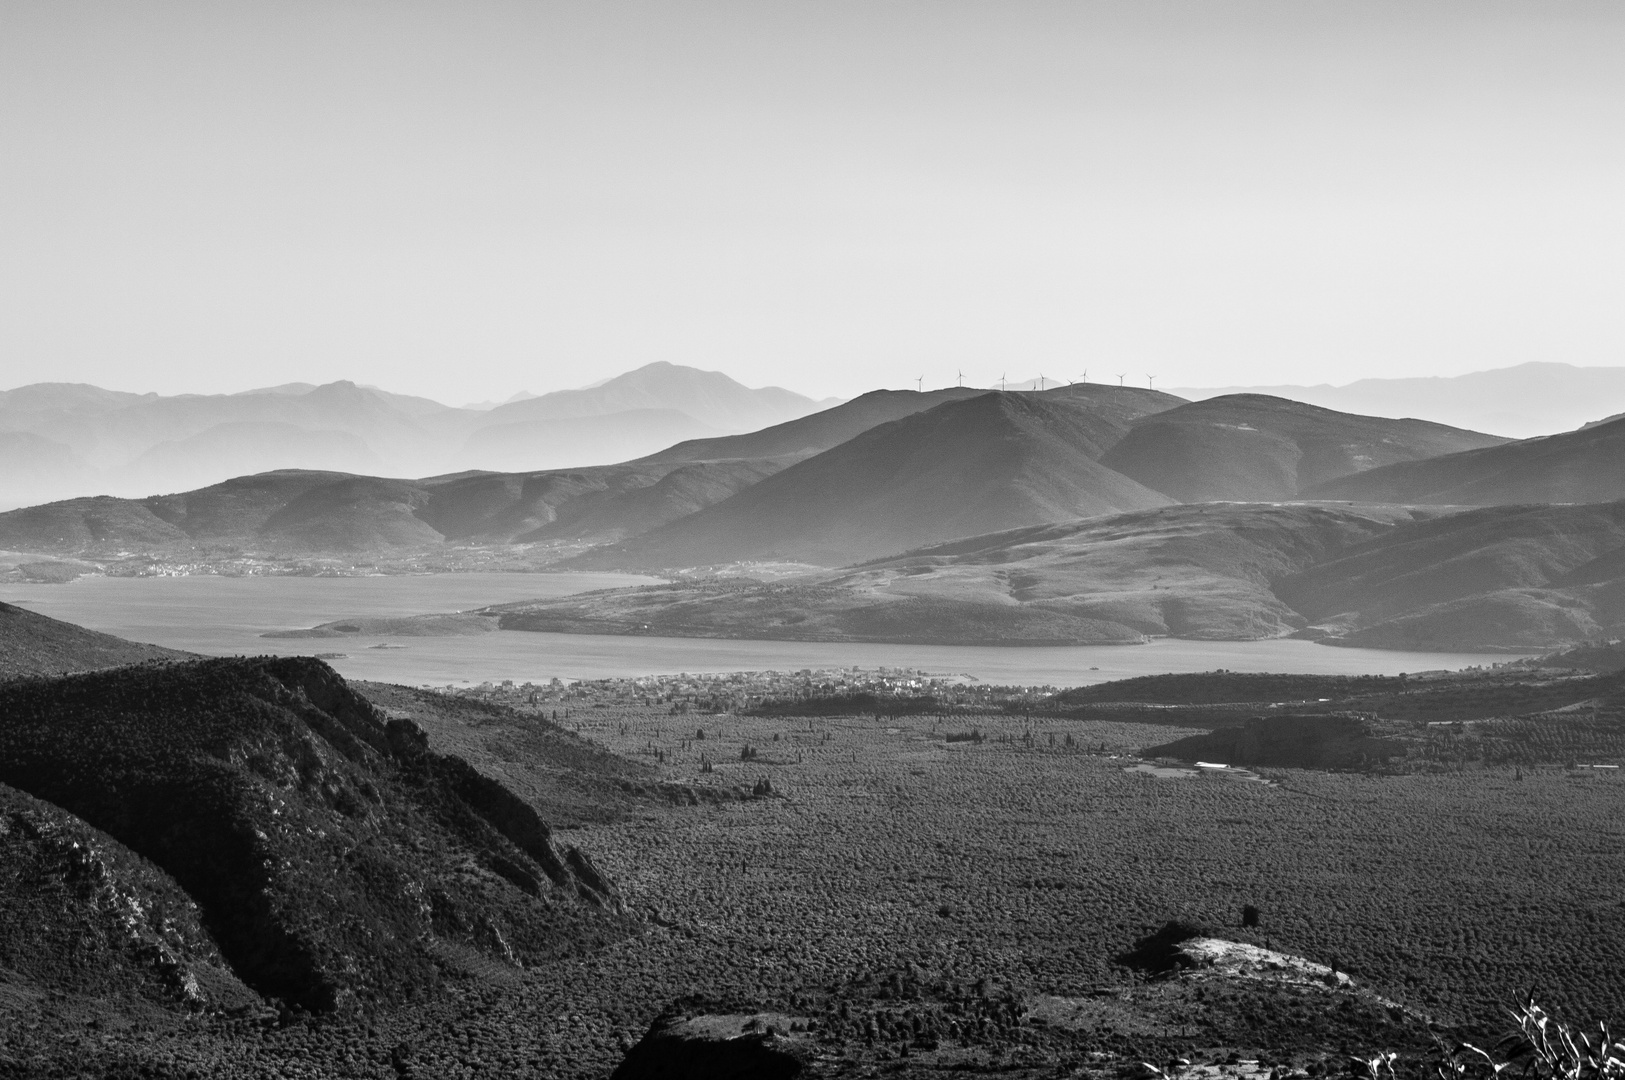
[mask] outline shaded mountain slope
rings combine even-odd
[[[184,659],[190,655],[161,647],[133,642],[47,617],[0,601],[0,679],[31,675],[51,675],[100,669],[155,660]]]
[[[520,474],[466,473],[414,481],[292,469],[243,477],[192,491],[137,500],[98,497],[67,500],[0,514],[0,550],[106,555],[122,551],[179,553],[222,548],[283,553],[382,552],[431,548],[446,542],[505,543],[560,539],[618,539],[652,529],[728,496],[778,469],[775,462],[628,465]]]
[[[1135,421],[1131,432],[1107,452],[1102,463],[1180,502],[1292,499],[1328,480],[1391,463],[1496,445],[1506,440],[1417,420],[1397,420],[1351,415],[1266,395],[1242,394],[1191,403]]]
[[[338,477],[329,482],[308,488],[272,513],[255,531],[258,538],[280,548],[305,551],[340,551],[363,552],[426,547],[441,543],[443,536],[419,516],[418,511],[430,501],[431,494],[415,483],[367,477]]]
[[[830,450],[796,464],[726,500],[640,538],[579,557],[571,565],[666,567],[716,564],[742,560],[779,559],[833,565],[889,554],[924,544],[1011,527],[1165,505],[1169,500],[1102,466],[1097,459],[1126,429],[1120,419],[1035,395],[994,393],[956,401],[874,428]]]
[[[556,539],[614,539],[639,533],[674,520],[727,497],[778,469],[773,462],[721,462],[680,466],[674,463],[647,465],[634,464],[525,474],[475,474],[424,483],[432,495],[418,515],[453,541],[528,543]]]
[[[1288,635],[1307,623],[1273,594],[1272,583],[1411,520],[1404,510],[1301,506],[1172,507],[1111,518],[1042,525],[951,542],[842,571],[767,584],[744,579],[690,581],[511,604],[484,609],[508,629],[798,640],[849,640],[953,644],[1093,644],[1139,642],[1150,636],[1242,640]]]
[[[969,388],[950,388],[922,393],[907,391],[877,390],[831,408],[753,432],[720,437],[684,441],[644,458],[650,462],[680,462],[788,457],[801,458],[825,451],[878,425],[935,407],[944,402],[978,396],[986,391]]]
[[[1561,434],[1454,454],[1425,461],[1407,462],[1322,484],[1313,492],[1317,497],[1434,505],[1489,505],[1523,503],[1592,503],[1625,498],[1625,418]]]
[[[1282,599],[1337,639],[1350,644],[1410,648],[1556,648],[1625,631],[1625,501],[1601,505],[1492,507],[1414,523],[1282,581],[1277,590]]]
[[[199,908],[167,874],[108,835],[60,808],[0,783],[0,928],[0,970],[7,972],[0,1000],[0,1029],[15,1009],[20,1018],[54,994],[85,994],[101,999],[124,998],[131,1004],[175,1008],[231,1008],[257,1004],[258,997],[235,977],[207,930]]]
[[[779,471],[776,461],[737,460],[681,465],[651,484],[583,496],[565,507],[556,520],[539,534],[550,537],[611,540],[638,535],[680,519],[723,500]]]
[[[612,888],[576,849],[560,850],[534,809],[460,759],[431,752],[421,729],[407,720],[389,720],[318,660],[265,658],[211,660],[6,684],[0,688],[0,780],[86,820],[165,870],[201,908],[205,925],[238,976],[258,991],[319,1011],[397,999],[438,984],[446,970],[545,963],[612,940],[627,931]]]
[[[823,452],[881,424],[919,413],[947,402],[982,396],[990,391],[967,387],[953,387],[927,392],[877,390],[812,415],[747,434],[683,442],[645,458],[649,461],[704,461],[737,458],[758,459],[783,457],[800,458]],[[1094,412],[1123,422],[1182,404],[1182,399],[1155,391],[1087,384],[1047,391],[1045,399],[1087,404]]]
[[[529,803],[550,826],[564,830],[611,822],[631,811],[646,811],[649,803],[639,797],[658,780],[646,765],[616,755],[597,744],[531,715],[493,701],[401,685],[351,681],[354,690],[392,718],[409,719],[425,730],[435,749],[464,759]]]

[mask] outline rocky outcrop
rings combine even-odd
[[[477,951],[506,966],[527,966],[597,946],[631,931],[613,887],[583,854],[555,847],[547,826],[526,803],[461,759],[432,752],[423,731],[409,721],[390,721],[322,662],[305,658],[208,660],[0,686],[0,782],[10,783],[87,821],[168,872],[196,904],[232,970],[257,991],[313,1011],[341,1010],[372,1000],[390,1000],[436,985],[444,974],[444,943]]]
[[[108,836],[57,807],[0,784],[0,928],[0,967],[8,971],[15,1000],[18,981],[35,993],[130,994],[153,1003],[186,1009],[231,1008],[257,1002],[257,997],[232,974],[203,923],[202,912],[170,877]]]
[[[815,1050],[813,1040],[805,1033],[805,1023],[776,1013],[687,1015],[670,1012],[657,1019],[612,1075],[611,1080],[786,1080],[814,1075]]]

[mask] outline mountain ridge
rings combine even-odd
[[[1135,420],[1128,434],[1103,457],[1103,463],[1180,502],[1298,499],[1320,484],[1389,463],[1502,444],[1502,438],[1417,420],[1395,420],[1344,413],[1284,398],[1255,394],[1239,394],[1204,399]]]
[[[869,429],[835,447],[801,461],[719,503],[622,544],[576,557],[565,565],[581,568],[633,565],[692,566],[752,559],[774,559],[836,565],[1006,526],[1163,505],[1170,500],[1099,464],[1099,456],[1127,430],[1119,418],[1023,393],[989,392],[946,402]]]
[[[562,467],[587,467],[638,458],[684,438],[755,428],[812,413],[829,405],[776,387],[749,389],[723,374],[659,362],[611,378],[592,390],[558,392],[486,410],[460,408],[342,380],[318,385],[293,383],[230,394],[132,394],[81,384],[35,384],[0,392],[0,508],[103,494],[138,498],[159,490],[184,490],[254,473],[298,467],[416,477],[472,467],[534,471]],[[671,414],[662,427],[642,412],[651,408]],[[490,436],[482,431],[513,424],[531,425]]]
[[[1544,502],[1593,503],[1625,498],[1625,417],[1589,425],[1573,431],[1418,461],[1400,463],[1323,483],[1311,491],[1319,497],[1436,505],[1487,505]]]

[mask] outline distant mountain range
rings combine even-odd
[[[1625,412],[1625,367],[1581,367],[1563,363],[1531,362],[1515,366],[1452,377],[1364,379],[1340,386],[1312,385],[1231,386],[1211,388],[1168,388],[1168,392],[1193,400],[1245,393],[1268,394],[1350,413],[1397,418],[1421,418],[1440,423],[1520,439],[1568,431],[1602,417]]]
[[[836,565],[991,529],[1165,505],[1171,500],[1100,464],[1099,457],[1128,431],[1124,418],[1179,404],[1175,398],[1098,386],[1093,397],[1107,408],[1088,408],[1089,398],[991,392],[948,402],[872,429],[795,465],[723,502],[621,546],[584,557],[587,562],[679,566],[768,559]]]
[[[589,547],[564,566],[654,570],[766,561],[840,566],[966,536],[1187,502],[1290,500],[1328,491],[1347,478],[1423,460],[1449,461],[1464,454],[1509,454],[1529,445],[1423,422],[1353,416],[1256,394],[1191,403],[1151,390],[1079,384],[1043,392],[880,392],[754,433],[682,442],[633,462],[589,468],[506,473],[466,471],[416,481],[314,470],[286,470],[247,476],[173,495],[66,500],[0,514],[0,549],[75,555],[154,549],[176,554],[236,549],[284,553],[397,552],[453,543],[522,544],[562,542]],[[1603,442],[1612,429],[1604,425],[1564,438]]]
[[[38,384],[0,393],[0,505],[23,505],[77,495],[108,494],[128,497],[196,488],[237,476],[279,469],[314,469],[376,475],[421,476],[461,469],[527,470],[601,465],[649,454],[684,439],[754,430],[826,408],[836,401],[818,402],[776,387],[750,389],[719,373],[656,362],[589,389],[556,392],[484,410],[460,408],[341,381],[324,385],[290,384],[229,395],[128,394],[77,384]]]
[[[668,587],[542,603],[501,612],[506,625],[536,628],[909,641],[1124,641],[1159,635],[1241,638],[1302,634],[1351,643],[1423,648],[1517,648],[1567,644],[1621,629],[1625,539],[1616,519],[1625,496],[1625,418],[1519,442],[1421,420],[1354,415],[1267,394],[1236,394],[1194,402],[1147,389],[1075,383],[1041,391],[881,391],[748,432],[680,439],[620,464],[501,472],[467,469],[407,480],[348,470],[294,469],[249,474],[170,495],[69,498],[0,514],[0,551],[91,561],[137,553],[201,562],[255,552],[293,558],[335,555],[426,558],[463,548],[522,550],[524,566],[672,572],[686,579]],[[349,417],[368,434],[270,419],[224,421],[187,436],[188,417],[219,415],[212,399],[137,399],[96,390],[28,388],[16,409],[67,416],[75,400],[107,411],[101,433],[151,429],[165,415],[175,437],[146,450],[138,461],[229,462],[246,439],[371,462],[377,446],[426,431],[453,410],[347,385],[277,387],[251,396],[254,409]],[[539,441],[683,436],[700,423],[679,409],[633,407],[592,417],[571,414],[658,399],[716,420],[801,406],[723,379],[661,367],[582,391],[523,400],[486,411],[463,443],[522,461]],[[56,460],[44,435],[10,432],[11,453],[47,465]],[[794,577],[771,586],[733,578],[695,585],[705,573],[739,574],[767,564]]]
[[[682,568],[750,561],[789,561],[834,566],[890,555],[914,547],[1003,529],[1192,502],[1298,499],[1308,486],[1385,463],[1502,444],[1499,438],[1423,422],[1352,416],[1263,395],[1246,395],[1192,404],[1149,390],[1081,384],[1043,392],[985,392],[879,426],[788,468],[723,502],[617,545],[590,551],[567,564],[582,568]]]

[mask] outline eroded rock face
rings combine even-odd
[[[614,1072],[610,1080],[786,1080],[816,1076],[814,1046],[802,1022],[776,1013],[686,1015],[675,1013],[660,1017]]]
[[[257,1003],[257,997],[233,975],[205,927],[200,910],[169,876],[105,834],[57,807],[0,784],[0,928],[0,965],[27,989],[88,994],[132,994],[158,1005],[189,1009],[232,1008]]]
[[[211,660],[0,685],[0,779],[76,815],[167,871],[201,910],[202,920],[234,971],[255,990],[313,1011],[342,1010],[374,1000],[390,1000],[435,986],[444,975],[444,944],[474,950],[502,964],[525,967],[605,944],[631,931],[613,887],[584,857],[559,850],[533,808],[458,758],[434,753],[415,723],[389,720],[322,662],[301,657]]]

